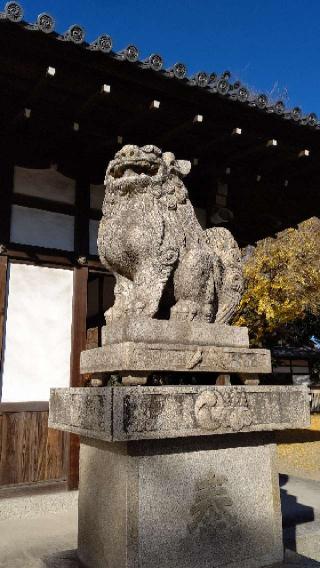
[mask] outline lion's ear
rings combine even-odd
[[[163,159],[169,169],[169,171],[171,171],[182,177],[186,176],[190,171],[191,169],[191,162],[186,160],[176,160],[174,154],[171,152],[165,152],[163,155]]]
[[[174,166],[175,169],[179,175],[184,176],[188,175],[191,169],[191,162],[187,160],[176,160]]]
[[[168,167],[172,165],[175,161],[175,157],[173,153],[171,152],[167,152],[163,153],[163,156],[162,156],[165,163]]]

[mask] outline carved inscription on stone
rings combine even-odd
[[[164,343],[142,343],[127,342],[118,344],[106,345],[101,348],[92,349],[83,352],[81,358],[81,373],[132,371],[152,371],[219,372],[239,372],[246,373],[271,372],[271,365],[270,352],[263,349],[252,349],[232,347],[218,347],[202,345],[176,345]]]
[[[228,528],[231,523],[232,518],[230,510],[233,504],[232,500],[228,494],[227,487],[228,480],[226,476],[216,474],[213,472],[202,478],[196,483],[194,499],[190,510],[191,520],[188,526],[188,531],[192,534],[215,533],[215,531]]]
[[[308,427],[310,423],[309,396],[307,387],[287,386],[217,386],[213,387],[193,386],[153,386],[135,388],[129,387],[117,387],[57,389],[52,390],[50,406],[50,426],[97,438],[116,441],[127,440],[197,436],[206,432],[213,435],[241,431],[266,431]]]
[[[229,392],[225,391],[224,393],[216,391],[209,390],[201,393],[196,400],[194,409],[196,420],[201,427],[208,430],[215,430],[222,426],[229,427],[235,432],[240,431],[244,428],[248,427],[252,424],[253,418],[251,410],[249,408],[246,392],[238,392],[233,390]]]

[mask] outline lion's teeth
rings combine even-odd
[[[135,173],[132,169],[128,168],[127,168],[124,173],[123,176],[124,177],[129,177],[135,175]]]

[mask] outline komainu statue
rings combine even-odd
[[[191,170],[190,161],[177,160],[172,152],[163,152],[154,145],[143,146],[125,145],[108,165],[105,180],[106,191],[103,207],[103,216],[99,227],[98,248],[101,261],[115,274],[116,280],[114,306],[106,312],[107,321],[128,316],[222,323],[227,323],[234,313],[240,300],[243,284],[240,251],[230,232],[223,228],[214,227],[203,231],[198,221],[190,201],[183,179]]]

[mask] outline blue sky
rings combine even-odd
[[[305,112],[315,111],[320,117],[320,67],[319,63],[320,43],[320,0],[219,0],[169,0],[116,0],[112,2],[105,0],[22,0],[26,20],[33,21],[40,12],[47,11],[56,18],[56,30],[61,33],[74,23],[82,24],[86,30],[86,40],[91,41],[101,33],[109,33],[113,38],[115,50],[119,50],[131,43],[137,45],[143,58],[153,52],[157,52],[164,56],[166,67],[180,60],[186,64],[190,73],[202,70],[220,72],[227,69],[231,71],[234,77],[259,92],[272,93],[274,98],[284,98],[288,106],[300,105]]]

